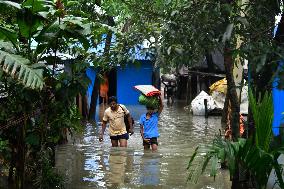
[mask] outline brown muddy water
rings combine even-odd
[[[135,129],[135,134],[131,136],[128,142],[128,148],[112,148],[107,132],[102,143],[98,141],[98,133],[102,127],[100,121],[97,126],[87,123],[84,132],[80,135],[70,139],[68,144],[57,147],[56,166],[66,177],[66,189],[121,188],[125,189],[136,188],[150,189],[153,188],[162,188],[169,189],[178,188],[182,189],[186,188],[191,189],[229,189],[231,185],[227,171],[221,170],[215,180],[207,174],[201,177],[197,184],[192,183],[187,181],[188,174],[186,168],[189,160],[194,150],[198,145],[210,143],[221,127],[220,117],[209,117],[208,119],[198,116],[193,116],[187,111],[184,108],[183,102],[177,102],[172,106],[165,106],[160,118],[159,127],[160,136],[158,140],[159,144],[158,151],[154,153],[143,150],[142,141],[139,131],[139,126],[136,122]],[[138,120],[140,115],[146,111],[144,106],[127,106],[136,120]]]

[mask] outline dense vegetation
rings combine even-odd
[[[220,142],[227,147],[239,145],[238,149],[246,150],[248,156],[254,151],[258,150],[267,158],[263,161],[270,161],[268,172],[272,167],[277,168],[275,162],[281,151],[277,150],[279,143],[272,148],[268,147],[271,143],[271,124],[267,116],[268,123],[262,127],[263,121],[257,122],[263,112],[258,113],[257,103],[263,96],[267,107],[271,101],[266,95],[251,95],[252,107],[252,115],[255,123],[248,126],[247,130],[257,126],[257,132],[251,132],[253,137],[245,141],[239,139],[239,104],[233,71],[234,65],[242,65],[246,59],[249,65],[250,75],[250,85],[256,94],[271,92],[271,82],[279,76],[279,87],[283,87],[283,70],[276,71],[279,65],[278,61],[283,58],[283,31],[284,17],[280,19],[279,27],[274,38],[275,16],[282,14],[283,1],[273,0],[257,0],[252,1],[240,0],[115,0],[80,0],[76,1],[58,0],[17,0],[13,1],[0,1],[0,138],[0,159],[5,170],[9,180],[19,188],[24,188],[26,183],[30,183],[38,188],[48,188],[63,187],[63,180],[53,168],[54,164],[55,145],[65,142],[66,130],[73,132],[81,129],[81,116],[74,102],[74,98],[80,93],[83,97],[90,80],[85,75],[87,67],[97,68],[99,72],[94,88],[90,110],[85,116],[91,118],[95,111],[100,74],[119,64],[134,62],[133,57],[136,48],[149,56],[154,54],[155,65],[166,70],[185,66],[189,68],[198,63],[205,56],[209,57],[211,51],[218,50],[223,53],[228,83],[228,97],[231,101],[233,141],[236,142],[228,145],[227,141]],[[258,173],[264,170],[253,167],[245,166],[259,182],[256,186],[261,187],[265,184],[262,176],[258,178]],[[245,162],[236,150],[232,155],[236,165]],[[239,166],[232,166],[233,187],[239,187],[235,173]],[[258,141],[258,133],[262,133],[267,139],[264,146]],[[71,54],[67,61],[59,57],[63,54]],[[212,159],[216,162],[218,158],[225,160],[224,156],[217,155]],[[137,44],[147,44],[147,49]],[[100,52],[95,51],[103,44]]]

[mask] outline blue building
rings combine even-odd
[[[273,133],[275,136],[279,136],[280,134],[280,127],[284,128],[284,90],[282,90],[278,89],[278,83],[280,79],[279,78],[275,78],[273,84],[272,94],[273,96],[273,105],[274,109],[273,120],[272,128],[273,126]],[[283,71],[284,62],[279,60],[278,71]],[[278,29],[278,25],[277,24],[274,30],[274,38],[276,34],[276,33],[279,28]],[[280,22],[280,19],[279,20]]]
[[[284,127],[284,90],[282,90],[278,89],[278,84],[279,78],[276,78],[273,83],[273,90],[272,88],[273,98],[274,113],[273,120],[273,132],[275,136],[278,136],[280,133],[280,127]],[[279,64],[279,68],[280,70],[284,63],[284,62],[282,62]]]
[[[118,102],[123,104],[130,105],[134,105],[138,104],[138,100],[139,94],[132,86],[139,85],[143,85],[147,84],[152,85],[153,83],[153,79],[155,71],[154,66],[152,61],[148,60],[139,60],[140,64],[139,66],[133,64],[129,64],[124,67],[118,66],[110,71],[107,75],[109,82],[109,87],[108,96],[117,96]],[[88,76],[92,82],[89,86],[87,92],[88,102],[89,106],[91,102],[91,97],[93,90],[94,85],[96,76],[96,70],[90,68],[86,71]]]
[[[131,115],[136,119],[138,119],[139,111],[137,111],[145,108],[142,105],[138,106],[138,100],[140,93],[133,87],[136,85],[153,85],[156,73],[159,72],[159,69],[154,69],[153,61],[147,60],[140,60],[140,65],[138,66],[133,64],[129,64],[123,67],[119,66],[115,67],[107,74],[109,85],[108,97],[113,96],[117,96],[118,103],[122,104],[127,105],[127,108],[131,111]],[[87,106],[90,107],[91,103],[91,99],[94,87],[97,72],[94,69],[90,68],[87,71],[87,75],[92,81],[88,88],[87,93]],[[98,94],[96,115],[91,116],[96,120],[98,120],[98,113],[100,112],[98,108],[101,102],[102,102],[102,98]]]
[[[135,62],[139,62],[139,64],[135,63],[129,63],[124,66],[123,67],[119,65],[108,72],[107,76],[109,85],[108,97],[113,96],[117,96],[118,102],[124,104],[129,105],[133,105],[138,104],[138,100],[139,94],[138,92],[134,90],[133,86],[137,85],[154,84],[153,80],[159,79],[159,69],[154,69],[154,64],[153,60],[154,54],[150,51],[142,51],[144,45],[138,45],[128,53],[132,60],[135,60]],[[95,81],[96,75],[97,70],[92,69],[94,68],[90,68],[86,71],[88,76],[92,82],[87,91],[88,105],[90,106],[91,101],[91,97]],[[98,45],[95,49],[91,49],[90,51],[95,53],[99,56],[103,55],[103,52],[105,47],[105,43],[104,39],[106,39],[106,35],[103,35],[102,38],[103,39],[102,43]],[[115,44],[117,36],[113,35],[111,41],[112,44]],[[101,101],[100,98],[98,105]]]

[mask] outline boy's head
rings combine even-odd
[[[147,113],[152,114],[154,112],[154,108],[150,106],[146,106],[147,112]]]
[[[117,98],[114,96],[112,96],[108,99],[109,105],[113,111],[116,110],[117,106]]]

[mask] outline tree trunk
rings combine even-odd
[[[186,104],[189,105],[191,103],[192,99],[192,90],[191,85],[192,87],[191,76],[189,72],[188,71],[188,76],[186,90],[186,95],[187,93],[186,98]]]
[[[9,167],[9,171],[8,180],[9,184],[13,184],[12,183],[14,180],[14,169],[16,165],[16,154],[15,149],[17,145],[15,145],[15,140],[10,138],[9,141],[9,143],[11,147],[11,158]]]
[[[229,101],[229,95],[227,92],[226,95],[224,105],[224,109],[223,107],[221,122],[225,124],[226,124],[228,120],[227,119],[228,115]]]
[[[225,44],[224,53],[224,63],[226,72],[227,86],[227,91],[228,99],[230,106],[231,110],[230,121],[232,133],[232,140],[236,142],[240,135],[239,132],[240,110],[240,106],[239,99],[237,94],[236,85],[234,80],[234,76],[233,72],[234,64],[233,62],[230,48],[227,46],[230,44]],[[246,175],[244,174],[240,174],[247,170],[245,170],[240,166],[239,162],[236,162],[236,170],[233,176],[232,181],[232,189],[247,189],[248,187],[246,180]]]
[[[18,156],[16,164],[16,189],[24,189],[25,185],[25,154],[26,150],[24,149],[26,148],[25,141],[26,126],[27,122],[25,118],[23,125],[21,127],[20,125],[19,134],[18,147],[17,156]]]
[[[82,101],[83,106],[82,107],[82,115],[84,119],[87,119],[88,117],[88,108],[87,101],[87,97],[88,96],[84,95]]]
[[[229,100],[231,105],[231,121],[232,137],[233,141],[236,141],[238,139],[239,135],[239,131],[240,105],[238,99],[235,82],[234,83],[233,66],[234,66],[231,54],[231,50],[230,50],[227,45],[224,50],[224,63],[226,72],[227,86],[227,92],[229,96]]]
[[[92,120],[95,116],[96,114],[96,110],[97,102],[99,91],[99,86],[100,84],[98,76],[99,72],[96,75],[95,81],[92,93],[91,102],[88,118],[88,120]],[[112,31],[108,31],[106,38],[104,53],[104,55],[102,55],[106,57],[106,60],[110,60],[109,55],[111,43],[112,37],[113,32]],[[108,25],[113,26],[115,25],[113,17],[109,16],[108,17]],[[100,5],[100,1],[95,2],[99,5]]]

